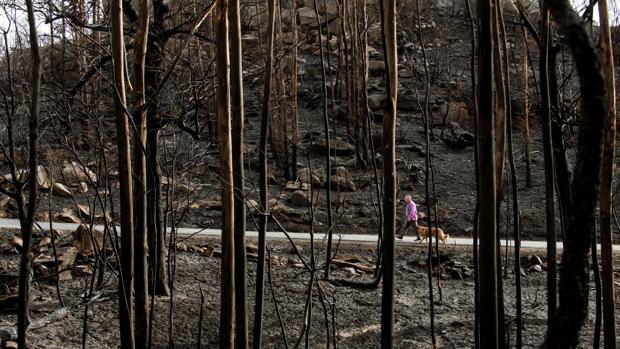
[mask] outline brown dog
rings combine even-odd
[[[447,244],[448,239],[449,235],[444,233],[442,229],[438,228],[431,228],[432,234],[435,238],[437,238],[442,241],[444,245]],[[425,226],[418,225],[417,228],[417,232],[421,237],[422,238],[420,242],[420,243],[428,239],[428,236],[429,228]]]

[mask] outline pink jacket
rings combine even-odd
[[[407,221],[417,221],[417,209],[415,204],[412,199],[407,205],[406,208]]]

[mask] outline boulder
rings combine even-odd
[[[321,187],[324,185],[324,181],[319,177],[321,174],[319,169],[318,172],[315,168],[312,172],[309,168],[300,168],[298,171],[298,179],[303,183],[311,184],[312,186]]]
[[[95,252],[97,248],[103,248],[104,233],[100,231],[95,229],[89,229],[85,224],[81,224],[72,234],[73,241],[73,245],[78,249],[79,253],[86,256],[90,256]]]
[[[451,122],[441,135],[442,140],[449,146],[457,149],[469,146],[474,145],[475,140],[475,136],[471,133],[465,130],[457,123]]]
[[[362,217],[369,218],[373,216],[374,214],[374,213],[369,207],[365,206],[363,206],[360,210],[360,216]]]
[[[44,167],[44,166],[40,165],[37,168],[37,183],[40,189],[47,190],[50,188],[51,184],[51,180],[49,171]]]
[[[91,182],[89,181],[97,182],[97,175],[87,167],[81,165],[75,162],[67,163],[62,170],[62,173],[68,185],[79,185],[80,182]]]
[[[279,202],[274,205],[269,204],[272,208],[272,212],[285,216],[285,218],[290,219],[296,220],[300,223],[307,223],[309,218],[308,213],[306,208],[292,207],[281,202]]]
[[[23,239],[17,236],[13,236],[10,241],[10,244],[15,248],[19,250],[21,250],[23,246]]]
[[[41,251],[46,250],[49,245],[51,244],[52,240],[50,237],[46,236],[37,242],[33,247],[35,249]]]
[[[58,269],[60,272],[58,275],[58,281],[64,281],[71,280],[72,276],[70,270],[74,263],[78,254],[78,249],[72,245],[67,247],[63,247],[57,248],[58,264]],[[34,261],[34,268],[38,273],[39,275],[46,276],[54,276],[56,266],[56,262],[54,256],[44,254],[37,257]]]
[[[347,178],[351,178],[351,175],[347,168],[346,168],[342,166],[338,166],[331,169],[331,175],[335,175]]]
[[[385,106],[386,96],[383,92],[383,94],[372,94],[368,96],[368,105],[371,110],[379,110],[381,109]]]
[[[440,110],[441,115],[446,116],[446,120],[450,122],[455,122],[461,124],[468,124],[472,122],[468,107],[466,103],[458,101],[444,102]]]
[[[385,70],[386,70],[385,63],[383,60],[369,60],[368,63],[368,68],[370,75],[373,75],[378,76],[384,74]]]
[[[420,108],[421,104],[419,103],[424,103],[422,99],[417,97],[413,91],[407,89],[404,93],[398,96],[397,105],[397,109],[401,111],[408,111],[421,112]]]
[[[350,156],[354,154],[356,150],[354,145],[342,140],[336,139],[330,139],[330,155],[339,156]],[[322,142],[313,143],[311,147],[311,151],[316,154],[323,155],[326,153],[328,148],[325,141],[320,141]]]
[[[52,189],[52,195],[65,198],[69,198],[73,195],[72,194],[69,188],[65,185],[57,182],[53,184]]]
[[[355,184],[351,179],[335,175],[331,175],[333,176],[330,176],[330,184],[331,182],[332,189],[336,189],[341,190],[355,192],[357,189]]]
[[[304,26],[311,25],[315,25],[316,23],[316,16],[315,12],[312,8],[308,7],[302,7],[297,10],[297,13],[299,17],[300,25]]]
[[[60,213],[56,216],[56,218],[59,222],[70,223],[81,223],[80,219],[72,209],[67,208],[63,208]]]
[[[84,218],[89,219],[87,218],[91,218],[90,208],[89,207],[84,205],[78,204],[77,206],[79,214]]]
[[[80,182],[78,186],[77,187],[78,192],[83,194],[88,192],[88,186],[86,182]]]
[[[308,198],[305,192],[301,190],[295,190],[291,195],[289,199],[289,202],[294,206],[303,207],[307,207],[308,203]]]

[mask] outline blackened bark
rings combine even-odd
[[[589,285],[589,267],[588,254],[593,233],[595,209],[599,190],[602,148],[603,124],[607,111],[605,82],[601,70],[601,61],[599,53],[581,19],[567,0],[548,0],[547,3],[560,30],[565,36],[575,61],[580,82],[582,110],[578,120],[580,126],[577,137],[578,145],[576,153],[576,163],[574,169],[574,178],[571,189],[573,202],[568,215],[559,285],[559,306],[548,331],[546,345],[553,342],[555,347],[564,348],[577,346],[580,330],[587,316]]]
[[[396,20],[396,0],[381,0],[381,18],[382,28],[381,32],[386,70],[386,99],[385,116],[383,122],[383,143],[382,147],[383,159],[384,197],[384,203],[385,217],[383,223],[383,276],[381,322],[381,346],[385,349],[393,348],[394,318],[394,292],[395,276],[394,263],[396,220],[396,194],[397,176],[395,162],[395,136],[398,88],[397,45]]]
[[[135,337],[133,320],[134,314],[133,292],[134,284],[133,274],[134,266],[133,253],[134,249],[133,226],[133,201],[129,134],[128,117],[126,113],[125,74],[125,63],[123,21],[123,6],[121,0],[113,0],[111,6],[112,28],[112,51],[114,66],[115,98],[116,130],[118,153],[118,162],[120,191],[121,263],[121,276],[119,280],[119,312],[121,349],[131,349],[135,347]]]
[[[233,173],[231,120],[230,62],[229,32],[228,17],[228,0],[216,0],[216,12],[215,17],[217,25],[216,34],[218,44],[217,51],[217,82],[218,86],[217,97],[218,140],[219,146],[220,172],[220,187],[222,207],[222,227],[221,234],[222,238],[221,267],[221,286],[219,346],[221,349],[234,347],[235,297],[234,270],[234,216]]]
[[[481,182],[478,191],[479,216],[477,229],[479,236],[479,269],[478,276],[480,305],[480,348],[498,348],[498,315],[497,292],[497,258],[496,241],[497,237],[496,212],[496,173],[494,133],[494,119],[495,107],[493,89],[494,64],[501,64],[494,61],[494,49],[492,11],[492,0],[479,0],[478,5],[478,16],[479,26],[478,41],[479,45],[478,50],[479,64],[478,81],[477,146],[477,160],[478,176],[487,182]]]
[[[26,348],[26,338],[29,321],[30,282],[32,234],[34,215],[36,211],[38,190],[37,171],[38,162],[37,155],[39,132],[40,97],[42,63],[36,27],[36,22],[32,0],[26,0],[27,13],[29,28],[29,39],[32,64],[31,70],[32,76],[30,114],[29,118],[28,163],[29,174],[28,179],[29,191],[27,204],[23,198],[23,194],[21,190],[16,194],[20,196],[22,211],[26,205],[26,215],[20,219],[20,224],[23,242],[20,268],[18,302],[18,348]]]
[[[235,257],[235,347],[239,349],[248,348],[247,294],[247,269],[246,246],[246,212],[244,188],[244,109],[242,67],[242,50],[240,4],[240,0],[230,0],[229,17],[231,37],[231,100],[232,134],[233,174],[234,200],[234,235]]]
[[[149,28],[149,37],[145,62],[145,90],[150,101],[147,111],[147,153],[149,170],[147,174],[147,195],[148,200],[147,217],[147,230],[149,254],[149,264],[152,287],[155,295],[167,296],[170,292],[168,282],[167,258],[168,254],[165,242],[165,234],[163,212],[162,179],[160,159],[159,134],[161,127],[161,117],[159,113],[159,105],[158,98],[153,98],[157,92],[160,81],[161,68],[164,57],[163,48],[165,44],[164,31],[164,16],[166,12],[166,7],[161,0],[153,0],[153,21]]]
[[[603,321],[604,345],[605,349],[616,349],[616,330],[615,309],[616,303],[615,294],[613,248],[613,235],[611,227],[612,201],[612,185],[615,166],[616,134],[616,99],[614,63],[607,0],[599,0],[600,29],[601,33],[600,42],[603,68],[607,92],[607,111],[605,119],[605,137],[603,155],[603,164],[601,180],[600,221],[600,229],[602,274]]]
[[[268,217],[268,206],[267,157],[267,142],[269,126],[269,120],[272,78],[274,38],[275,34],[275,0],[269,0],[269,32],[268,45],[266,55],[262,110],[261,118],[259,160],[260,164],[259,175],[260,205],[261,213],[259,217],[258,257],[256,273],[256,291],[253,332],[253,349],[260,349],[262,345],[262,328],[264,305],[264,287],[266,244],[266,236]]]

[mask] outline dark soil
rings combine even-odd
[[[74,271],[74,279],[61,283],[61,293],[68,307],[62,308],[59,304],[54,285],[47,280],[36,280],[33,287],[31,343],[38,348],[76,348],[81,346],[85,322],[87,325],[86,346],[94,348],[118,348],[117,290],[116,277],[113,273],[106,273],[106,281],[101,289],[95,288],[88,302],[90,277],[78,277]],[[196,347],[198,339],[199,314],[201,307],[201,292],[204,296],[202,332],[202,348],[217,347],[220,297],[220,260],[197,252],[177,255],[173,306],[168,297],[156,297],[154,311],[153,347],[168,348],[171,338],[176,348]],[[436,277],[432,281],[435,303],[435,333],[440,347],[469,348],[474,346],[473,326],[474,322],[474,279],[470,275],[473,265],[470,248],[442,246],[441,251],[448,259],[439,270],[442,298],[440,302]],[[308,292],[309,272],[299,265],[299,258],[292,254],[290,242],[272,240],[268,245],[272,252],[271,282],[266,282],[265,295],[267,301],[264,319],[264,348],[285,348],[272,292],[275,294],[288,342],[291,346],[298,341],[303,322],[304,306]],[[429,312],[429,285],[425,268],[426,252],[425,245],[398,245],[396,260],[395,328],[394,339],[397,348],[427,348],[431,346],[431,336]],[[343,348],[379,348],[381,289],[363,290],[342,286],[322,280],[322,272],[317,272],[318,283],[326,296],[323,300],[328,308],[333,304],[337,346]],[[527,348],[537,347],[543,342],[546,323],[546,273],[532,270],[526,264],[523,276],[523,294],[524,342]],[[316,283],[313,288],[312,309],[312,324],[308,345],[313,348],[327,347],[327,339],[324,308]],[[504,282],[506,317],[512,343],[515,337],[514,314],[514,276],[509,255]],[[340,255],[353,257],[366,266],[373,266],[375,254],[373,245],[346,243],[340,246]],[[594,302],[590,300],[591,313],[582,334],[581,348],[591,348]],[[249,267],[248,307],[250,316],[253,312],[255,262],[250,262]],[[352,276],[349,270],[341,268],[332,270],[332,278],[369,280],[373,275]],[[15,315],[4,315],[0,321],[0,333],[14,333]],[[18,256],[3,255],[1,261],[2,269],[16,269]],[[185,242],[193,249],[199,246],[217,246],[217,241],[201,239]],[[309,259],[309,243],[299,243],[304,258]],[[523,256],[544,255],[541,251],[523,251]],[[453,270],[459,270],[464,279],[454,278]],[[319,256],[323,242],[317,241]],[[169,314],[172,309],[172,327]]]

